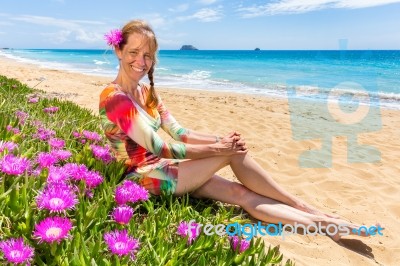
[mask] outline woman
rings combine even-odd
[[[181,127],[168,111],[154,88],[153,76],[158,46],[154,32],[145,22],[136,20],[126,24],[121,31],[117,30],[107,37],[108,43],[113,45],[120,64],[119,72],[115,80],[102,91],[100,98],[100,113],[105,134],[117,159],[124,160],[127,167],[127,177],[134,177],[153,194],[157,195],[162,192],[180,195],[188,193],[197,198],[208,198],[231,204],[239,205],[255,218],[269,223],[302,224],[306,226],[319,223],[324,226],[346,224],[350,230],[358,227],[340,219],[322,213],[283,189],[249,156],[245,140],[240,133],[234,131],[223,137],[201,133]],[[229,165],[241,183],[229,181],[215,174],[220,169],[228,165]],[[161,127],[178,142],[166,143],[158,136],[157,131]],[[139,82],[145,75],[149,76],[150,86]],[[341,237],[336,234],[332,238],[337,241]]]

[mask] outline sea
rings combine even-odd
[[[223,50],[159,50],[155,74],[155,86],[164,87],[229,92],[286,98],[294,95],[317,101],[339,97],[347,101],[353,101],[358,104],[373,104],[392,109],[400,109],[400,50]],[[57,69],[86,74],[110,77],[110,81],[117,75],[119,65],[113,50],[46,49],[1,49],[0,55],[25,63],[32,63],[40,67]]]

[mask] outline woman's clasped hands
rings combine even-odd
[[[226,155],[243,154],[247,153],[248,149],[246,145],[245,140],[246,139],[242,138],[240,133],[236,131],[232,131],[224,137],[220,139],[220,141],[215,144],[221,155]]]

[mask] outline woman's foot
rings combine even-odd
[[[340,219],[340,216],[337,215],[324,213],[311,206],[304,202],[300,201],[293,206],[293,207],[299,210],[312,214],[329,218]]]
[[[336,219],[330,219],[326,224],[326,228],[325,233],[330,237],[336,242],[340,241],[340,239],[344,236],[352,235],[364,237],[379,235],[383,235],[382,231],[384,228],[378,222],[376,225],[370,226],[358,225],[348,222],[344,220]],[[328,228],[333,227],[337,229]]]

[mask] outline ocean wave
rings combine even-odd
[[[103,61],[94,59],[93,62],[97,65],[109,64],[111,63],[107,61]]]
[[[229,92],[258,95],[262,95],[287,99],[294,95],[289,95],[289,91],[294,87],[285,84],[269,81],[266,77],[260,80],[256,78],[251,79],[247,76],[235,81],[236,76],[225,76],[217,77],[221,74],[217,71],[198,70],[200,69],[190,70],[186,73],[174,73],[173,68],[157,67],[158,71],[155,76],[155,86],[197,89],[202,90]],[[379,106],[387,108],[400,109],[400,93],[384,91],[380,91],[366,92],[356,84],[348,84],[342,83],[334,88],[326,88],[314,86],[303,86],[299,85],[295,86],[297,96],[306,99],[317,100],[338,99],[353,100],[358,104],[366,104],[370,98],[375,98],[379,100]],[[88,60],[84,62],[81,60],[74,63],[65,63],[62,61],[46,61],[32,57],[38,52],[31,52],[27,50],[22,51],[0,51],[0,55],[23,63],[29,63],[38,65],[41,67],[57,69],[73,72],[102,76],[111,77],[116,75],[119,67],[118,62],[100,58]],[[379,88],[386,88],[382,83]],[[287,74],[291,75],[292,71]]]

